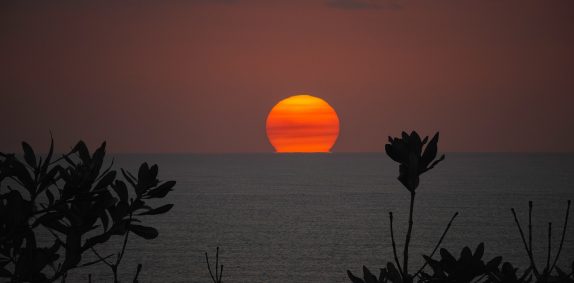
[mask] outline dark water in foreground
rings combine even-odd
[[[383,154],[323,154],[289,155],[263,154],[237,155],[115,155],[115,163],[135,173],[140,162],[159,163],[161,180],[175,180],[179,183],[165,201],[176,204],[173,210],[148,222],[159,229],[160,235],[156,240],[148,241],[132,238],[122,265],[122,280],[128,282],[133,276],[137,263],[143,263],[140,282],[210,282],[204,256],[206,250],[213,256],[216,245],[221,247],[220,259],[224,265],[224,282],[350,282],[345,275],[347,269],[360,274],[362,264],[376,270],[392,259],[387,212],[394,211],[399,244],[404,242],[409,196],[396,179],[399,167]],[[545,262],[547,221],[553,221],[553,248],[558,246],[567,199],[574,199],[574,155],[512,154],[448,154],[445,161],[423,178],[417,194],[411,258],[417,268],[422,261],[421,253],[429,254],[454,211],[460,213],[443,245],[457,254],[464,245],[475,246],[483,240],[486,245],[486,258],[501,254],[507,260],[525,267],[527,258],[510,210],[511,206],[517,208],[522,224],[527,222],[528,200],[534,200],[535,256],[541,264]],[[109,270],[101,267],[79,270],[68,277],[73,281],[87,281],[87,273],[91,273],[95,282],[109,282]],[[574,258],[574,216],[570,223],[561,262],[568,267]]]

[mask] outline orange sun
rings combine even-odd
[[[308,95],[295,95],[282,100],[272,108],[267,118],[266,124],[266,128],[268,139],[277,152],[329,152],[333,146],[339,134],[339,119],[334,109],[325,101],[319,98]]]

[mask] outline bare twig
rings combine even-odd
[[[103,258],[98,256],[99,258],[96,260],[89,262],[83,264],[78,266],[79,267],[84,267],[94,264],[104,261],[108,258],[112,256],[113,255],[109,255]]]
[[[458,215],[460,213],[456,212],[451,218],[445,229],[442,234],[439,240],[435,246],[429,257],[431,259],[436,252],[444,239],[452,224],[454,220]],[[418,276],[428,264],[428,262],[425,262],[421,268],[417,271],[413,277],[414,277]]]
[[[550,269],[549,268],[549,273],[554,269],[556,265],[560,255],[561,251],[562,250],[566,232],[570,208],[571,202],[571,200],[568,200],[566,214],[564,223],[563,228],[560,245],[559,246],[556,257]]]
[[[212,270],[211,272],[211,268],[210,266],[207,252],[205,252],[206,261],[208,269],[208,270],[213,281],[213,282],[217,282],[214,276],[213,275]]]
[[[552,228],[552,224],[550,221],[548,224],[548,247],[546,264],[545,269],[548,273],[546,274],[549,274],[550,261],[551,251],[551,240]]]
[[[511,210],[513,214],[515,222],[519,230],[520,234],[522,240],[530,260],[531,266],[536,277],[538,278],[539,276],[538,270],[537,269],[531,252],[528,247],[524,234],[518,219],[515,211],[514,208],[511,208]]]
[[[138,283],[139,281],[138,282],[138,277],[140,273],[142,268],[142,264],[138,264],[135,276],[134,275],[133,283]]]
[[[106,258],[110,257],[112,255],[106,256],[108,257],[103,257],[92,247],[90,248],[95,255],[103,262],[107,265],[107,266],[112,267],[112,264],[107,261]]]
[[[207,252],[205,252],[206,261],[209,273],[214,283],[221,283],[222,281],[222,279],[223,265],[219,265],[219,261],[218,257],[219,251],[219,247],[217,247],[216,254],[216,268],[215,277],[212,271],[211,267],[209,263],[209,260]]]
[[[529,201],[529,222],[528,226],[529,232],[529,243],[528,247],[530,252],[532,255],[532,257],[534,257],[533,253],[532,236],[532,220],[533,202],[531,201]]]

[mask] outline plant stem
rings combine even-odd
[[[392,244],[393,251],[394,257],[395,262],[400,273],[401,274],[403,274],[403,271],[399,261],[396,248],[396,244],[394,236],[393,221],[393,213],[391,212],[389,212],[390,222],[390,229]]]
[[[128,238],[130,231],[128,228],[125,234],[121,252],[118,255],[116,262],[113,266],[112,270],[114,274],[114,283],[118,283],[117,276],[117,268],[119,265],[125,252],[125,251],[127,244]],[[130,212],[129,218],[128,225],[131,225],[132,217],[132,212]]]
[[[532,218],[533,202],[531,201],[529,201],[529,223],[528,227],[529,231],[529,247],[530,252],[532,255],[533,257],[533,253],[532,236]]]
[[[567,208],[566,213],[563,229],[561,239],[557,253],[556,258],[555,258],[553,263],[549,270],[549,273],[554,269],[556,265],[562,249],[566,232],[568,221],[569,214],[571,202],[571,200],[568,200]]]
[[[411,236],[413,224],[413,212],[414,206],[415,194],[414,189],[411,193],[410,205],[409,214],[408,230],[407,231],[404,249],[403,258],[403,282],[410,282],[409,278],[408,269],[408,252]]]
[[[454,220],[458,215],[460,213],[456,212],[452,217],[445,229],[439,240],[435,246],[429,257],[430,258],[432,258],[444,239],[452,224]],[[417,276],[421,273],[424,268],[428,265],[428,262],[425,262],[421,268],[413,275],[413,278]]]
[[[522,240],[530,260],[530,263],[533,271],[536,278],[540,277],[534,261],[533,256],[529,248],[527,243],[522,229],[518,219],[515,211],[514,208],[511,208],[511,211],[513,214],[515,222],[519,230],[520,234]]]
[[[548,224],[548,246],[547,259],[546,264],[545,271],[549,271],[550,265],[551,248],[551,244],[552,224],[550,221]],[[548,275],[550,274],[548,273],[547,273]]]

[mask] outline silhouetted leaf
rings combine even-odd
[[[65,270],[76,266],[80,262],[81,258],[81,234],[72,229],[70,229],[67,235],[66,240],[66,245],[65,260],[62,266]]]
[[[49,205],[53,204],[54,200],[54,196],[53,195],[50,191],[51,190],[46,190],[46,194],[48,199]]]
[[[422,147],[422,142],[420,137],[416,131],[412,131],[410,136],[409,139],[409,146],[414,149],[416,156],[420,156],[421,155]]]
[[[175,185],[177,183],[174,181],[167,181],[162,184],[156,188],[149,191],[147,193],[144,198],[162,198],[166,196],[171,190]]]
[[[173,204],[167,204],[154,209],[149,210],[145,212],[138,214],[139,215],[155,215],[165,213],[169,211],[173,206]]]
[[[31,166],[32,168],[36,168],[36,157],[34,152],[32,148],[28,143],[24,142],[22,142],[22,146],[24,153],[24,158],[27,164]]]
[[[441,260],[445,262],[445,264],[449,265],[457,263],[456,262],[456,260],[446,249],[442,248],[440,250]]]
[[[47,155],[46,159],[43,164],[41,170],[42,173],[46,173],[50,164],[52,156],[53,156],[54,144],[53,139],[51,136],[51,141],[49,151]]]
[[[497,256],[491,260],[486,264],[486,268],[489,270],[493,270],[497,268],[500,264],[502,260],[502,258],[501,256]]]
[[[388,262],[387,265],[388,276],[392,283],[401,283],[403,282],[402,277],[399,271],[392,262]]]
[[[154,228],[145,226],[130,224],[128,229],[137,235],[145,239],[153,239],[157,237],[158,235],[158,231]]]
[[[439,133],[437,132],[430,141],[427,145],[421,158],[421,167],[423,168],[427,168],[431,162],[435,159],[437,154],[438,148]]]
[[[103,142],[99,148],[94,152],[91,159],[93,168],[92,169],[92,177],[94,178],[99,175],[99,173],[103,164],[103,162],[105,155],[106,142]]]
[[[138,184],[140,187],[136,189],[140,191],[141,191],[141,189],[151,183],[152,178],[150,172],[149,167],[147,163],[142,163],[144,164],[141,164],[139,169],[138,172]]]
[[[472,258],[472,253],[469,247],[464,247],[461,253],[461,254],[460,258],[466,260]]]
[[[473,255],[473,256],[475,260],[480,260],[482,257],[484,253],[484,243],[480,243],[477,247]]]
[[[73,149],[72,152],[74,152],[78,153],[81,160],[85,163],[89,162],[90,161],[90,157],[89,152],[84,142],[83,141],[79,141]]]
[[[369,269],[365,266],[363,266],[363,276],[365,283],[377,283],[378,280],[377,280],[376,276],[371,273]]]
[[[103,177],[100,180],[95,187],[94,190],[98,191],[97,190],[107,187],[112,184],[116,177],[116,172],[114,171],[110,171]]]
[[[347,269],[347,274],[349,278],[350,278],[353,283],[366,283],[363,280],[355,276],[348,270]]]
[[[109,219],[107,212],[106,211],[108,210],[105,210],[101,212],[100,217],[104,230],[105,231],[109,230],[108,229]]]
[[[125,202],[127,203],[128,199],[128,192],[127,187],[124,182],[116,180],[115,184],[113,186],[114,191],[115,191],[120,199],[120,201]]]

